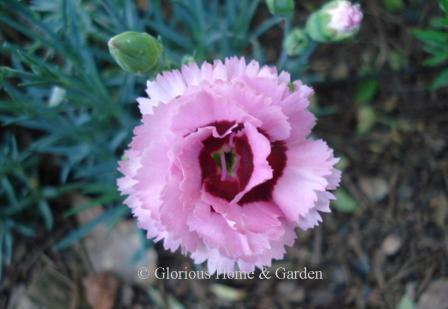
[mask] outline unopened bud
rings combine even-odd
[[[359,4],[353,4],[349,1],[345,0],[335,0],[326,4],[319,10],[310,15],[307,21],[306,30],[312,39],[319,42],[337,42],[352,37],[358,32],[363,16]]]
[[[159,62],[163,51],[162,44],[157,39],[146,33],[142,33],[131,31],[127,31],[112,37],[108,42],[109,52],[120,67],[124,70],[133,73],[143,73],[155,68]]]
[[[287,17],[287,16],[291,16],[294,11],[295,6],[294,4],[294,0],[266,0],[266,3],[269,10],[271,14],[276,15]]]
[[[183,65],[184,64],[190,64],[195,62],[195,58],[191,55],[184,55],[181,60],[181,64]]]
[[[288,56],[297,56],[302,53],[302,51],[306,49],[308,47],[309,41],[308,34],[307,36],[306,32],[299,28],[295,28],[288,34],[284,42],[284,46],[285,51]]]

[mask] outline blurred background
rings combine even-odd
[[[378,0],[360,1],[364,14],[361,30],[353,39],[339,43],[307,46],[297,55],[292,55],[282,46],[292,29],[303,26],[308,16],[326,1],[295,1],[294,14],[286,18],[270,13],[264,1],[254,0],[185,0],[167,1],[145,0],[36,0],[26,1],[0,0],[0,308],[297,308],[448,308],[448,92],[448,18],[446,1],[402,0]],[[342,184],[331,212],[319,227],[307,232],[298,231],[298,239],[283,260],[274,262],[274,268],[322,270],[324,280],[158,280],[152,275],[156,267],[169,267],[174,270],[201,269],[179,253],[170,253],[148,240],[137,228],[115,187],[117,163],[131,137],[132,129],[140,120],[135,98],[144,95],[145,83],[154,73],[135,75],[124,72],[114,62],[107,49],[107,39],[125,30],[145,31],[160,39],[164,48],[166,69],[194,59],[199,62],[238,54],[285,70],[314,87],[316,92],[311,109],[319,119],[313,135],[325,139],[342,159],[338,167],[343,170]]]

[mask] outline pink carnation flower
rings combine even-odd
[[[334,190],[339,185],[340,173],[333,167],[337,160],[325,142],[308,138],[316,119],[307,109],[313,90],[298,81],[291,83],[289,73],[277,74],[276,69],[266,66],[260,67],[256,60],[247,64],[243,58],[229,58],[222,62],[183,65],[181,69],[159,74],[154,81],[148,81],[146,91],[149,98],[138,98],[143,123],[135,129],[133,139],[118,168],[124,176],[117,181],[121,193],[128,196],[125,202],[137,218],[139,227],[146,230],[148,237],[163,241],[164,248],[174,251],[180,247],[183,254],[189,253],[196,263],[207,261],[208,272],[253,271],[255,267],[270,266],[272,259],[282,259],[286,246],[292,246],[296,237],[295,228],[310,229],[322,221],[319,212],[330,212],[329,203],[334,197],[328,190]]]

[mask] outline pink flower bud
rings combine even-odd
[[[363,16],[363,14],[360,8],[359,4],[353,4],[349,1],[345,0],[336,0],[328,3],[319,10],[310,15],[307,22],[306,29],[312,39],[319,42],[337,42],[352,37],[358,32]]]
[[[336,1],[333,6],[330,6],[325,12],[330,16],[330,20],[328,24],[329,29],[333,30],[339,35],[345,35],[349,33],[351,34],[355,32],[359,29],[363,16],[359,4],[352,4],[348,1]]]

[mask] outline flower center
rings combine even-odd
[[[232,129],[231,133],[221,138],[210,136],[203,141],[203,148],[200,153],[199,158],[203,185],[206,191],[212,195],[230,201],[240,192],[245,188],[249,181],[254,170],[253,153],[247,138],[242,129],[243,125],[239,125]],[[284,142],[279,141],[271,143],[271,152],[268,157],[267,160],[273,171],[273,178],[263,183],[256,186],[246,193],[239,202],[240,205],[256,201],[269,201],[272,197],[272,190],[277,180],[281,175],[286,164],[286,147]],[[221,121],[212,124],[217,130],[219,134],[223,134],[236,124],[233,122]],[[260,132],[266,136],[266,133]]]
[[[228,176],[231,177],[235,176],[236,171],[235,170],[235,164],[236,154],[231,150],[220,150],[222,151],[217,151],[212,154],[212,157],[219,170],[221,174],[221,180],[226,179]]]

